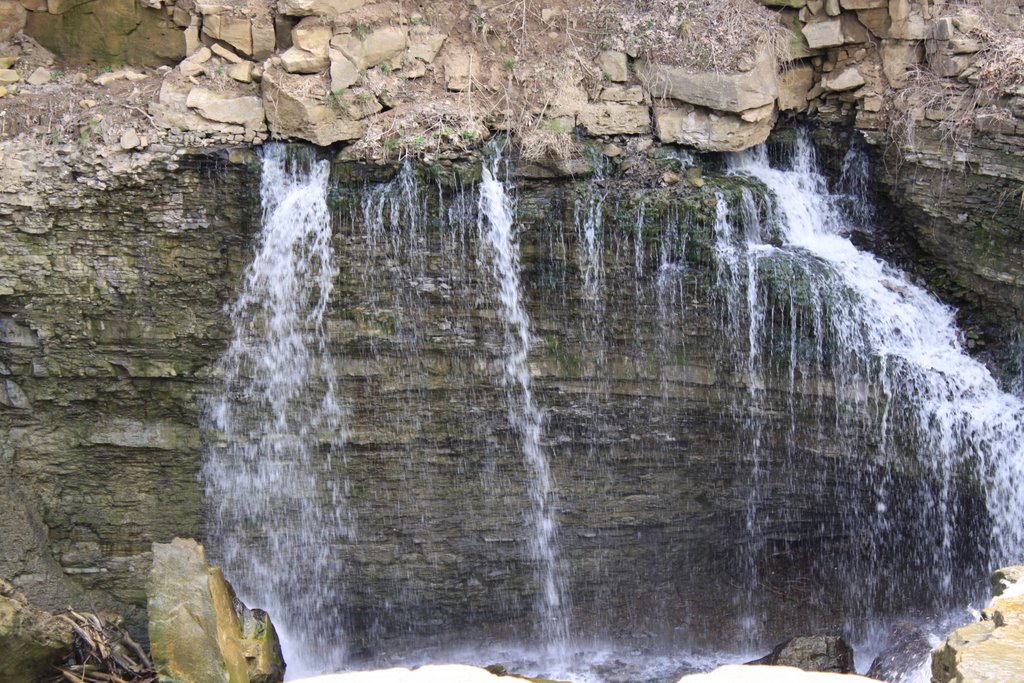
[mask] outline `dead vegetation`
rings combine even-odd
[[[751,66],[763,49],[784,57],[789,32],[779,21],[777,14],[753,0],[722,0],[715,2],[700,0],[604,0],[578,10],[601,35],[595,42],[603,49],[615,49],[660,62],[699,70],[725,73],[745,70]]]
[[[72,656],[47,683],[156,683],[157,676],[150,661],[142,647],[133,640],[118,621],[102,618],[94,614],[70,610],[60,617],[69,623],[75,634]]]
[[[984,117],[986,127],[996,129],[1002,121],[1012,127],[1015,117],[1008,104],[1011,97],[1024,94],[1024,35],[1012,25],[1002,20],[1004,15],[1000,8],[1007,0],[990,4],[983,13],[976,5],[962,3],[948,4],[942,14],[953,19],[961,40],[976,41],[978,46],[971,63],[958,78],[938,76],[927,64],[917,65],[908,71],[906,85],[898,89],[890,89],[884,119],[891,138],[902,149],[914,151],[917,127],[927,125],[937,129],[944,144],[954,153],[968,148]]]

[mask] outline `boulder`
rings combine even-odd
[[[227,683],[276,683],[283,680],[284,668],[276,633],[265,613],[247,608],[240,603],[219,569],[207,566],[202,546],[190,539],[174,539],[170,544],[153,543],[153,564],[150,572],[148,590],[149,632],[153,665],[161,679],[182,683],[205,683],[215,681]]]
[[[408,36],[408,56],[412,59],[417,59],[425,63],[432,63],[443,46],[447,38],[447,34],[439,32],[429,27],[420,25],[410,29]]]
[[[327,67],[330,63],[329,53],[325,51],[321,54],[315,53],[293,46],[280,55],[281,65],[286,72],[293,74],[311,74],[318,73]]]
[[[252,48],[252,58],[257,61],[262,61],[270,57],[276,51],[276,33],[273,25],[263,25],[254,21],[251,28]]]
[[[777,96],[776,67],[775,57],[767,52],[762,52],[752,68],[748,71],[735,73],[695,72],[680,67],[647,62],[640,63],[639,73],[653,96],[659,98],[668,98],[725,112],[739,112],[773,103]]]
[[[0,0],[0,42],[7,42],[19,31],[25,27],[27,18],[27,12],[22,3],[17,0]]]
[[[755,121],[746,121],[738,115],[712,111],[704,108],[691,106],[675,107],[661,105],[654,108],[657,137],[663,142],[688,145],[704,151],[739,151],[752,147],[765,141],[772,129],[775,119],[774,113]]]
[[[354,64],[349,60],[338,50],[331,49],[329,52],[331,88],[332,93],[336,93],[355,84],[359,80],[360,76]]]
[[[905,673],[918,670],[929,660],[932,647],[926,634],[913,623],[903,622],[895,625],[891,630],[885,645],[873,661],[867,673],[868,677],[891,683],[900,683]]]
[[[44,674],[52,673],[52,666],[69,651],[73,642],[73,632],[69,623],[58,617],[30,606],[24,596],[16,591],[10,583],[0,579],[0,679],[6,683],[33,683]]]
[[[641,134],[650,132],[650,115],[649,108],[645,105],[617,103],[588,104],[578,114],[578,123],[591,135]]]
[[[845,67],[823,75],[822,80],[822,87],[827,91],[834,92],[838,92],[856,89],[864,85],[866,81],[855,66],[850,65]]]
[[[867,28],[874,37],[883,39],[888,38],[891,25],[891,19],[887,7],[875,9],[862,10],[856,11],[857,17],[861,24]]]
[[[317,98],[299,94],[303,89],[292,80],[303,78],[289,75],[271,66],[265,71],[262,84],[264,107],[271,132],[278,138],[293,138],[306,140],[325,147],[336,142],[358,139],[365,132],[366,123],[348,118],[342,109]]]
[[[606,79],[613,82],[625,82],[629,80],[628,62],[627,55],[622,52],[611,50],[605,50],[600,53],[597,58],[597,64]]]
[[[343,13],[359,8],[366,4],[367,0],[278,0],[277,7],[279,14],[289,16],[321,16],[329,18],[333,18]]]
[[[907,82],[907,75],[910,69],[921,61],[922,55],[920,42],[909,41],[883,40],[879,49],[882,65],[882,69],[886,79],[892,87],[897,88],[905,86]]]
[[[777,645],[770,654],[750,664],[794,667],[805,671],[847,674],[854,672],[854,664],[853,649],[839,636],[804,636],[794,638]]]
[[[329,44],[339,50],[360,70],[374,67],[381,64],[394,62],[391,66],[398,66],[397,61],[405,51],[408,45],[407,33],[401,27],[384,27],[372,31],[362,36],[353,33],[336,35]]]
[[[326,55],[333,34],[330,26],[322,24],[319,20],[311,17],[302,20],[293,27],[291,35],[292,39],[292,46],[313,53]]]
[[[844,43],[842,23],[839,18],[829,18],[829,19],[808,23],[804,26],[802,31],[809,47],[815,49],[840,46]]]
[[[448,52],[444,60],[445,85],[449,91],[460,92],[469,89],[479,67],[475,54],[466,50],[457,50]]]
[[[921,5],[913,3],[909,0],[889,0],[889,11],[891,22],[888,37],[906,40],[922,40],[927,37],[928,31]]]
[[[1024,566],[1002,568],[993,574],[993,599],[983,613],[982,620],[957,630],[938,648],[932,653],[932,679],[934,683],[989,683],[1024,680],[1024,584],[1019,580],[1024,574]]]
[[[265,118],[262,100],[258,97],[250,95],[242,95],[221,91],[215,91],[200,87],[195,87],[189,93],[186,100],[186,106],[197,111],[203,117],[215,122],[241,125],[252,130],[265,130]]]
[[[807,108],[808,94],[814,82],[814,69],[808,65],[801,65],[787,69],[778,76],[778,104],[780,111],[803,111]]]
[[[252,30],[251,22],[248,18],[228,15],[218,15],[206,15],[203,19],[202,32],[211,38],[225,42],[244,55],[251,57],[253,53]]]

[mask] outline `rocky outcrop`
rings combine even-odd
[[[190,539],[174,539],[170,544],[153,544],[153,563],[149,574],[148,593],[149,634],[153,664],[161,680],[176,683],[206,683],[216,681],[231,683],[280,683],[283,679],[285,667],[275,629],[265,612],[249,609],[240,602],[218,568],[207,566],[203,546]]]
[[[921,629],[912,623],[902,622],[893,626],[883,648],[872,662],[867,673],[869,677],[890,683],[901,683],[906,672],[919,671],[930,660],[932,645],[927,636]]]
[[[34,683],[42,676],[52,672],[54,664],[70,652],[74,634],[69,622],[47,612],[33,608],[24,597],[8,582],[0,579],[0,679],[8,683]]]
[[[854,672],[854,659],[852,647],[839,636],[802,636],[788,640],[776,646],[770,654],[750,664],[757,665],[766,665],[792,667],[805,671],[847,674]]]
[[[993,683],[1024,679],[1024,567],[1009,567],[996,571],[993,576],[993,599],[982,615],[982,620],[957,630],[932,654],[932,680],[936,683]]]

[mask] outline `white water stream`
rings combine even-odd
[[[848,236],[852,227],[816,166],[814,148],[805,134],[799,135],[787,168],[772,168],[763,147],[737,158],[733,171],[750,175],[762,181],[775,197],[773,221],[782,236],[781,252],[791,259],[817,261],[834,274],[832,281],[814,295],[819,302],[830,296],[836,301],[821,307],[822,325],[835,340],[841,359],[835,374],[838,397],[860,405],[875,397],[885,406],[876,424],[882,444],[892,443],[891,427],[899,410],[915,431],[919,455],[942,486],[933,499],[934,509],[919,511],[939,529],[940,551],[932,560],[939,563],[939,589],[948,590],[952,565],[952,513],[948,487],[960,465],[975,469],[983,485],[993,529],[991,564],[1020,561],[1024,543],[1024,418],[1024,402],[1001,389],[986,367],[965,353],[954,319],[954,311],[908,280],[903,273],[855,247]],[[889,507],[885,491],[879,491],[879,512]],[[765,249],[752,243],[749,249]]]
[[[564,653],[569,637],[565,578],[559,560],[552,474],[542,445],[543,417],[533,395],[528,357],[531,341],[529,318],[525,308],[520,280],[520,253],[515,234],[513,202],[498,176],[500,157],[484,167],[480,188],[478,225],[481,239],[481,259],[483,268],[489,270],[497,284],[505,337],[504,377],[510,423],[517,434],[523,457],[531,476],[528,484],[531,506],[528,522],[533,532],[529,543],[536,574],[542,588],[537,604],[541,636],[556,657]]]
[[[918,523],[936,542],[915,544],[915,566],[927,567],[937,593],[950,594],[955,561],[953,481],[972,471],[985,492],[992,531],[990,565],[1019,561],[1024,543],[1024,406],[1018,397],[1002,391],[985,367],[964,353],[951,311],[896,270],[850,242],[851,223],[870,221],[870,211],[845,211],[843,203],[863,201],[862,169],[852,167],[842,181],[842,195],[832,194],[817,169],[811,142],[801,135],[786,168],[772,168],[763,149],[736,158],[732,171],[757,179],[771,191],[767,208],[746,188],[732,207],[719,193],[714,230],[718,293],[725,335],[744,354],[734,363],[747,379],[747,403],[733,408],[748,415],[742,430],[749,461],[746,522],[752,556],[761,550],[762,525],[770,500],[771,452],[761,441],[767,394],[779,348],[770,347],[777,314],[768,300],[773,287],[789,288],[789,390],[814,394],[799,382],[830,374],[835,403],[872,429],[882,458],[910,458],[936,482]],[[346,485],[335,460],[345,453],[348,413],[336,393],[337,370],[324,324],[337,271],[327,204],[328,164],[269,144],[263,153],[262,229],[237,302],[229,310],[234,337],[219,366],[223,389],[208,405],[208,426],[214,434],[203,470],[214,551],[246,603],[269,610],[282,634],[291,676],[341,669],[346,660],[344,545],[357,539],[354,520],[346,504]],[[528,355],[534,340],[524,295],[514,201],[499,175],[500,158],[486,165],[476,198],[477,267],[487,278],[486,306],[495,308],[502,331],[502,379],[509,425],[527,475],[526,546],[537,594],[532,617],[547,653],[494,650],[494,660],[530,662],[523,667],[578,680],[602,680],[580,672],[603,658],[620,667],[616,652],[575,651],[569,620],[569,579],[560,550],[556,488],[546,450],[544,414],[535,395]],[[425,257],[426,215],[414,174],[408,165],[392,184],[366,194],[363,217],[366,245],[395,263]],[[589,197],[575,206],[583,301],[606,301],[602,216],[606,194],[596,182]],[[662,235],[654,290],[663,327],[682,327],[687,299],[687,232],[674,230]],[[899,507],[899,487],[866,479],[877,486],[877,507],[867,516],[844,518],[843,534],[868,537],[889,527],[888,509]],[[408,285],[415,292],[435,290],[419,271],[427,266],[414,260],[406,273],[394,265],[367,289]],[[629,664],[648,679],[668,680],[679,660],[640,652]],[[412,304],[396,294],[391,307],[414,355],[421,336],[400,313]],[[639,292],[645,257],[642,204],[631,259]],[[756,640],[759,616],[743,609],[751,594],[736,593],[740,625]],[[452,231],[452,255],[465,252],[466,231]],[[797,343],[798,326],[811,338],[810,362]],[[750,559],[750,591],[756,590],[758,563]],[[870,566],[852,572],[870,584]],[[869,600],[878,585],[856,587]],[[603,331],[603,319],[587,323]],[[603,346],[590,352],[603,359]],[[589,315],[604,316],[603,305]]]
[[[215,432],[203,469],[213,549],[244,603],[270,611],[289,656],[291,674],[337,670],[345,659],[346,648],[338,617],[344,603],[338,572],[339,559],[333,555],[338,540],[355,534],[343,494],[328,474],[345,444],[347,411],[338,400],[323,322],[337,272],[331,242],[331,223],[326,201],[329,163],[280,145],[266,145],[262,155],[262,225],[253,259],[247,268],[242,291],[229,312],[234,336],[219,364],[224,384],[208,407],[208,428]]]

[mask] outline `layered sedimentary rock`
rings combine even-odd
[[[40,605],[53,610],[82,604],[125,612],[138,635],[143,631],[144,579],[150,564],[150,544],[180,535],[200,535],[201,490],[195,478],[200,458],[196,411],[211,365],[224,344],[221,308],[233,289],[257,206],[249,174],[231,167],[225,157],[148,156],[118,167],[75,160],[75,150],[43,158],[30,148],[5,147],[0,290],[0,444],[4,505],[2,573]]]
[[[698,172],[685,184],[654,187],[680,160],[650,153],[651,175],[608,196],[600,181],[521,182],[518,190],[526,306],[534,335],[529,364],[557,492],[558,535],[574,627],[591,634],[719,644],[735,640],[734,620],[743,617],[757,625],[750,637],[776,642],[794,630],[834,625],[871,609],[847,579],[852,566],[879,572],[911,555],[901,538],[929,489],[922,463],[908,459],[894,470],[881,460],[868,417],[838,407],[827,366],[793,380],[794,361],[814,352],[814,342],[786,332],[801,291],[782,276],[764,297],[777,326],[763,352],[764,374],[751,375],[746,335],[728,331],[715,265],[714,226],[720,200],[742,214],[745,182]],[[5,399],[0,434],[11,506],[23,520],[9,533],[18,544],[1,569],[21,586],[56,605],[82,589],[140,619],[151,542],[201,532],[203,483],[197,480],[203,449],[220,436],[198,431],[200,411],[217,380],[210,375],[228,340],[224,310],[237,291],[258,214],[255,167],[246,156],[151,154],[122,169],[43,163],[12,150],[5,156],[7,188],[0,296],[0,355]],[[399,169],[337,164],[331,194],[338,273],[325,325],[338,395],[349,412],[347,441],[322,483],[352,534],[338,547],[337,629],[355,653],[375,654],[410,633],[521,638],[534,632],[538,585],[529,552],[529,474],[509,424],[499,312],[477,253],[473,163],[424,169],[417,194],[365,182],[390,179]],[[969,485],[958,491],[955,547],[964,549],[961,580],[972,578],[979,501]],[[883,531],[864,537],[858,524],[875,517],[878,482],[902,491],[907,504]],[[883,600],[895,610],[929,588],[925,579],[903,583]],[[602,238],[588,251],[586,221]]]

